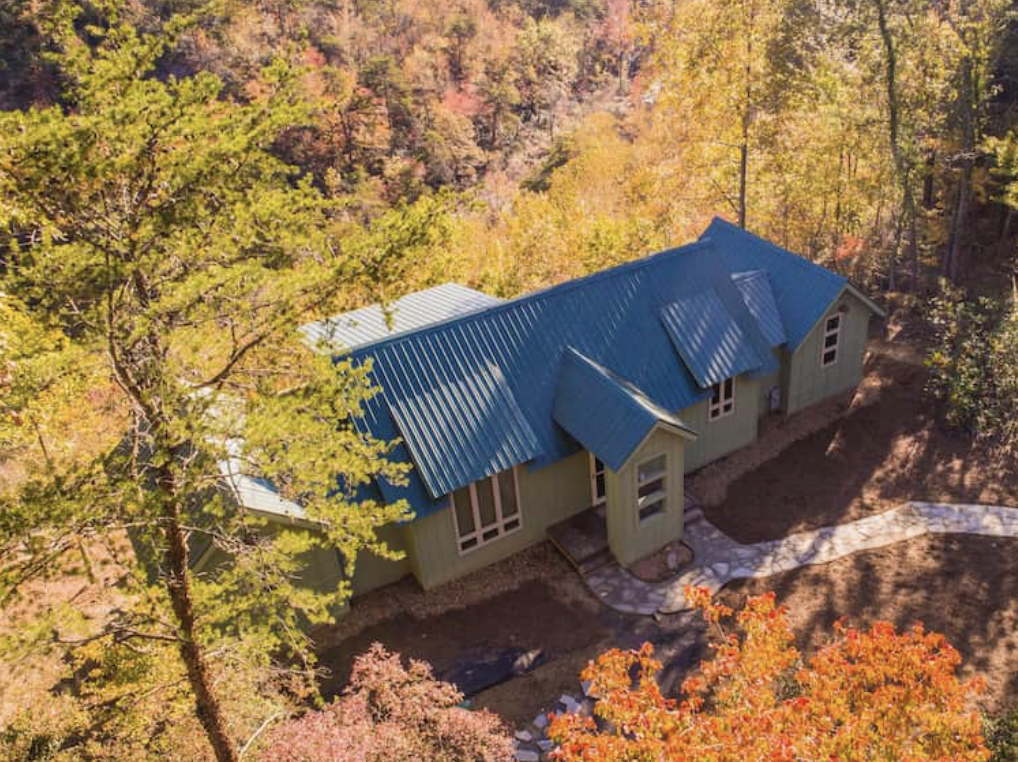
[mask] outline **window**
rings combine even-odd
[[[708,416],[709,420],[714,420],[728,415],[734,412],[734,393],[735,387],[734,378],[729,378],[712,386],[712,395],[709,403],[708,412]]]
[[[826,318],[824,329],[823,340],[821,348],[821,364],[823,368],[834,364],[837,360],[842,320],[842,316],[839,312]]]
[[[652,517],[663,513],[666,505],[666,456],[662,454],[637,466],[637,501],[639,520],[642,522]]]
[[[590,462],[592,505],[596,506],[604,504],[606,499],[606,471],[604,463],[597,458],[593,453],[590,453]]]
[[[457,490],[452,494],[451,499],[455,521],[459,553],[464,554],[519,529],[522,524],[518,495],[518,484],[515,469],[510,469]]]

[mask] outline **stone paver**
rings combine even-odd
[[[885,512],[847,523],[791,535],[781,539],[746,545],[738,543],[704,519],[687,527],[684,540],[693,550],[694,562],[676,578],[660,583],[645,583],[617,565],[601,568],[585,578],[587,585],[604,604],[621,612],[649,616],[658,612],[669,614],[689,609],[683,590],[687,585],[705,586],[715,593],[733,579],[768,576],[807,565],[824,564],[859,551],[882,547],[931,533],[961,533],[994,536],[1018,537],[1018,509],[999,506],[935,503],[912,501]]]

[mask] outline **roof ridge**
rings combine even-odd
[[[802,255],[780,246],[746,229],[742,228],[719,216],[715,216],[700,240],[709,239],[707,232],[714,223],[718,223],[734,232],[750,237],[773,252],[786,257],[788,261],[798,267],[814,271],[819,271],[847,283],[847,278],[809,259]]]
[[[443,320],[366,343],[344,353],[335,354],[360,355],[371,350],[405,341],[414,336],[427,334],[442,330],[453,324],[465,324],[502,311],[508,311],[523,305],[539,301],[580,288],[587,285],[651,266],[666,258],[687,254],[712,247],[714,242],[708,237],[702,236],[699,240],[667,249],[593,273],[550,286],[461,315],[452,316]]]

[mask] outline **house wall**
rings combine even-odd
[[[306,587],[318,592],[329,593],[335,592],[343,575],[338,550],[326,547],[316,547],[299,555],[300,564],[296,581],[297,587]],[[199,574],[232,563],[232,556],[218,548],[212,548],[193,563],[192,572]],[[281,521],[277,518],[271,518],[258,532],[266,536],[275,536],[284,531],[309,532],[313,530],[300,525]]]
[[[686,424],[700,435],[696,440],[686,443],[684,457],[684,469],[688,473],[754,441],[756,437],[761,394],[759,381],[743,375],[736,378],[735,397],[735,413],[713,421],[707,421],[708,399],[679,411],[679,415]]]
[[[689,444],[684,438],[658,428],[640,447],[619,472],[606,470],[606,495],[608,540],[612,553],[621,564],[628,565],[652,553],[683,535],[684,483],[684,446]],[[640,522],[637,506],[637,472],[639,464],[662,454],[666,455],[666,504],[664,512]]]
[[[417,520],[406,528],[411,570],[422,586],[427,589],[488,565],[544,540],[547,527],[589,507],[591,502],[588,452],[582,451],[539,470],[531,470],[526,466],[519,466],[517,470],[523,523],[520,529],[509,535],[462,555],[458,551],[454,518],[449,507]]]
[[[368,552],[359,553],[356,561],[354,577],[352,583],[352,593],[356,596],[391,583],[411,573],[411,563],[407,551],[408,547],[407,536],[408,527],[404,525],[386,525],[377,532],[378,537],[386,542],[387,546],[392,550],[404,552],[404,557],[397,561],[388,560]]]
[[[785,403],[783,396],[785,387],[782,377],[782,369],[788,364],[787,353],[781,348],[773,348],[772,352],[778,367],[773,373],[756,378],[759,396],[758,403],[758,417],[762,418],[770,413],[770,393],[773,388],[778,388],[783,398],[778,402],[783,410]]]
[[[844,292],[836,299],[792,355],[787,365],[787,378],[784,393],[786,413],[793,413],[823,399],[856,386],[862,378],[864,354],[871,311],[863,302],[848,292]],[[825,320],[842,306],[846,307],[837,362],[825,368],[821,366],[821,351]]]

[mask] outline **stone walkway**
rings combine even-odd
[[[827,563],[856,552],[885,546],[927,534],[940,533],[961,533],[992,536],[1018,537],[1018,509],[996,506],[914,502],[856,521],[791,535],[782,539],[746,545],[738,543],[702,518],[687,525],[684,540],[693,550],[694,560],[691,566],[674,579],[658,583],[643,582],[617,565],[599,568],[585,578],[586,584],[604,604],[622,612],[649,616],[657,613],[670,614],[689,609],[683,590],[687,585],[704,586],[715,592],[733,579],[769,576],[807,565]]]

